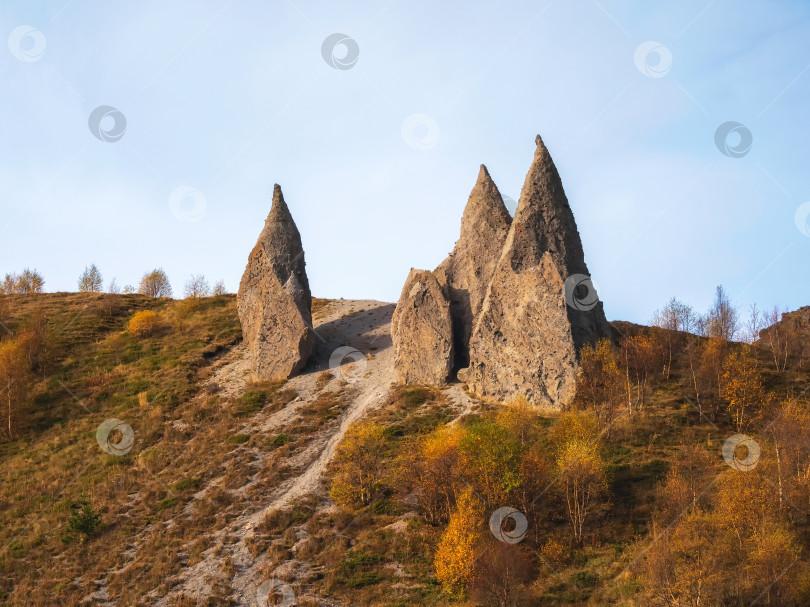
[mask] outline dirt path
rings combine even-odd
[[[181,592],[193,597],[204,598],[209,594],[211,581],[222,577],[222,563],[228,558],[236,573],[229,583],[235,592],[233,597],[239,605],[256,605],[256,590],[266,579],[262,572],[265,562],[263,556],[255,557],[249,552],[245,541],[269,511],[286,506],[303,496],[321,491],[320,480],[325,468],[334,455],[337,446],[350,426],[370,411],[384,403],[395,376],[389,327],[394,305],[371,300],[333,300],[315,316],[314,325],[317,337],[311,361],[302,374],[290,380],[287,385],[296,390],[298,397],[284,408],[269,415],[257,415],[246,424],[245,432],[268,432],[295,419],[300,408],[319,393],[318,378],[322,371],[331,369],[334,376],[321,390],[335,388],[345,380],[344,395],[350,403],[337,424],[316,435],[304,451],[294,456],[296,467],[300,472],[273,489],[265,498],[261,507],[242,514],[223,529],[213,534],[215,548],[208,550],[201,561],[180,574],[180,583],[165,597],[155,597],[156,605],[169,606],[173,597]],[[249,378],[249,367],[246,363],[244,346],[240,346],[224,357],[216,369],[212,380],[228,396],[237,396],[243,392]],[[228,544],[221,541],[228,536]]]

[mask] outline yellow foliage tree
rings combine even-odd
[[[373,421],[364,421],[351,426],[337,449],[335,460],[336,472],[330,491],[330,497],[338,506],[351,511],[371,503],[382,482],[382,462],[386,447],[386,443],[383,425]]]
[[[127,328],[128,333],[140,337],[144,337],[152,335],[160,324],[160,318],[158,314],[151,310],[144,310],[135,313],[129,321]]]
[[[720,394],[722,398],[728,401],[728,409],[734,416],[737,431],[740,432],[748,422],[750,416],[758,414],[762,407],[765,396],[761,377],[757,369],[756,361],[750,351],[750,347],[745,347],[738,351],[731,353],[722,366],[722,378]]]
[[[460,425],[441,426],[426,436],[416,439],[399,460],[400,477],[405,482],[406,492],[414,494],[427,520],[432,524],[447,523],[455,505],[455,489],[457,482],[455,470],[458,459],[458,447],[464,432]]]
[[[435,555],[434,562],[437,578],[451,596],[458,598],[463,597],[469,587],[475,580],[476,567],[475,562],[480,553],[484,536],[483,524],[484,518],[484,506],[469,487],[459,495],[456,508],[440,541]]]
[[[559,451],[570,439],[578,439],[587,443],[599,443],[601,433],[598,420],[592,412],[570,411],[562,414],[549,432],[549,439]]]
[[[25,397],[27,384],[30,374],[28,351],[28,341],[30,337],[27,333],[0,341],[0,391],[6,406],[6,429],[9,437],[11,437],[15,426],[15,418],[21,402]]]
[[[587,345],[582,348],[580,355],[580,366],[581,372],[578,378],[576,400],[583,408],[594,411],[605,428],[609,429],[621,400],[622,382],[622,374],[617,363],[613,347],[608,339],[602,339],[594,345]]]
[[[607,491],[606,465],[599,452],[597,444],[574,437],[564,444],[557,457],[557,466],[564,492],[564,496],[568,515],[577,544],[582,545],[584,534],[584,523],[599,499]]]
[[[718,605],[725,592],[727,571],[732,570],[728,561],[728,541],[716,517],[699,509],[686,514],[675,528],[664,530],[654,529],[652,545],[645,556],[644,571],[648,592],[657,604],[680,606]]]

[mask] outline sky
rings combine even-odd
[[[83,268],[94,261],[108,282],[135,285],[146,271],[162,266],[179,297],[190,274],[203,274],[234,292],[270,207],[274,182],[280,184],[302,237],[311,289],[316,297],[397,300],[410,267],[432,269],[444,259],[458,237],[461,215],[483,162],[504,196],[517,200],[540,133],[555,160],[581,233],[587,263],[609,318],[643,323],[673,295],[705,311],[721,282],[739,309],[810,306],[810,187],[807,164],[810,153],[810,3],[804,1],[696,0],[670,2],[557,0],[447,3],[407,0],[341,2],[232,0],[117,3],[74,0],[15,2],[0,1],[0,87],[0,274],[34,267],[44,275],[47,291],[74,291]]]

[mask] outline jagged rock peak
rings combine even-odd
[[[469,196],[462,218],[459,242],[463,243],[470,240],[485,238],[500,232],[506,233],[511,222],[511,217],[504,203],[501,195],[496,185],[492,179],[485,165],[481,164],[476,183]]]
[[[300,234],[286,203],[280,186],[275,183],[271,209],[266,219],[264,228],[259,237],[257,244],[261,244],[264,251],[276,274],[280,279],[294,273],[298,275],[303,287],[309,290],[308,282],[305,270],[304,253]]]
[[[526,176],[513,222],[516,226],[510,262],[515,270],[525,267],[537,265],[545,252],[549,251],[564,281],[570,274],[588,274],[579,233],[557,169],[550,154],[541,137],[537,135],[534,159]]]
[[[237,298],[237,305],[245,342],[251,357],[254,377],[259,380],[270,381],[286,379],[304,367],[311,352],[314,338],[311,316],[311,295],[305,268],[304,253],[299,232],[284,199],[280,186],[275,184],[272,206],[256,244],[251,252],[241,281]]]
[[[436,273],[450,303],[452,317],[456,360],[454,366],[458,368],[466,366],[468,359],[469,340],[476,317],[480,311],[487,289],[508,233],[511,220],[500,193],[486,168],[482,163],[476,183],[471,192],[461,220],[460,237],[450,255],[436,268]]]

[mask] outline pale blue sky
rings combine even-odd
[[[504,195],[517,199],[540,132],[556,161],[580,229],[588,263],[609,318],[643,322],[674,293],[702,310],[710,303],[715,285],[722,282],[739,305],[810,305],[810,239],[795,225],[796,210],[810,198],[807,163],[810,154],[810,3],[799,1],[688,0],[683,2],[571,1],[446,3],[398,0],[378,2],[243,1],[110,3],[112,2],[0,2],[0,33],[12,42],[0,48],[0,274],[34,266],[44,274],[47,291],[74,290],[80,270],[94,260],[107,278],[134,285],[146,270],[162,265],[179,295],[189,274],[203,273],[234,291],[270,206],[273,184],[278,181],[301,232],[312,290],[316,296],[396,300],[410,267],[433,269],[457,240],[461,213],[483,162]],[[742,123],[754,137],[750,152],[739,158],[724,156],[715,145],[715,130],[728,120]],[[105,143],[92,135],[87,118],[101,104],[117,108],[127,119],[121,140]],[[355,39],[360,55],[351,69],[334,69],[322,58],[322,42],[335,32]],[[671,53],[671,62],[654,53],[637,65],[636,50],[647,41],[657,41]],[[181,187],[199,190],[197,209],[189,197],[173,210],[169,198]],[[409,137],[414,113],[427,116]]]

